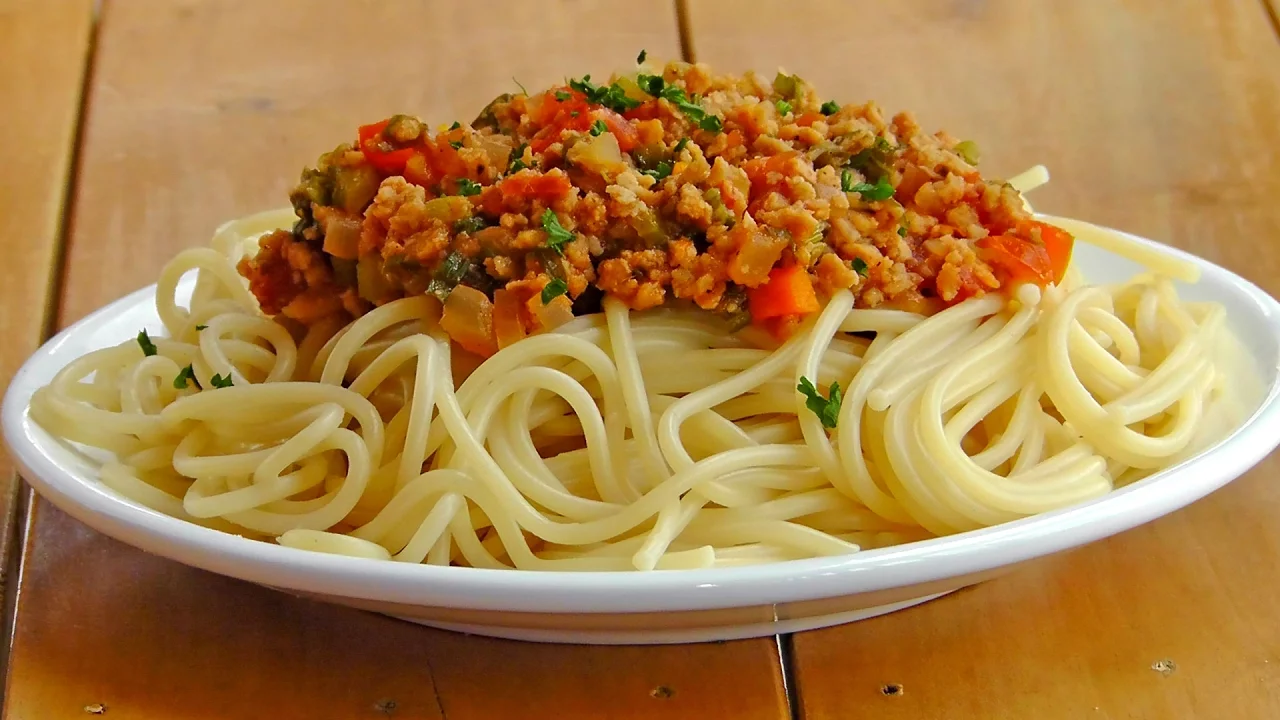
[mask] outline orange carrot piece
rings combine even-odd
[[[790,315],[805,315],[820,311],[820,305],[811,280],[805,270],[796,264],[784,267],[776,267],[771,270],[767,281],[760,286],[748,290],[749,309],[754,320],[758,321]]]

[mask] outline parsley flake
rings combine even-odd
[[[199,324],[194,328],[198,331],[202,331],[208,327],[207,325],[203,324]]]
[[[563,102],[568,100],[572,97],[571,93],[562,90],[554,92],[554,96],[557,102]]]
[[[658,162],[654,168],[649,170],[642,170],[641,172],[652,177],[657,181],[661,181],[670,175],[674,167],[671,162],[663,160]]]
[[[585,75],[581,80],[571,79],[568,84],[573,89],[583,94],[586,98],[588,103],[601,105],[617,112],[621,113],[639,106],[640,102],[627,96],[624,89],[618,84],[614,83],[608,86],[598,86],[590,83],[590,75]]]
[[[481,216],[473,216],[456,221],[453,226],[454,233],[464,233],[473,234],[488,226],[486,219]]]
[[[779,115],[784,116],[792,112],[792,104],[785,100],[776,100],[775,105]]]
[[[566,293],[568,288],[565,280],[558,278],[554,278],[543,287],[541,294],[541,300],[543,305],[547,305],[556,298]]]
[[[559,254],[563,255],[563,245],[574,239],[574,234],[563,227],[555,213],[551,208],[547,208],[541,218],[542,226],[548,236],[547,246],[554,250]]]
[[[636,64],[639,65],[644,63],[647,57],[647,50],[642,49],[638,55],[636,59]]]
[[[865,277],[867,274],[868,266],[866,262],[860,258],[856,258],[852,261],[851,266],[855,273]]]
[[[908,232],[907,226],[903,225],[898,228],[897,232],[900,237],[906,237]]]
[[[827,101],[822,104],[820,108],[820,112],[825,115],[831,115],[837,113],[840,109],[840,105],[834,101]]]
[[[678,156],[689,143],[690,139],[687,137],[682,137],[677,143],[673,150],[673,156]]]
[[[846,169],[842,171],[841,178],[841,190],[846,193],[854,191],[854,186],[855,186],[853,174],[851,170]]]
[[[507,174],[512,174],[527,167],[522,158],[527,147],[527,143],[522,143],[512,152],[510,162],[507,170]]]
[[[467,178],[459,178],[456,182],[458,190],[458,195],[466,197],[480,194],[483,188],[480,184]]]
[[[603,120],[597,119],[592,125],[589,132],[591,136],[599,136],[608,130],[606,125]]]
[[[723,128],[722,119],[714,115],[708,115],[698,122],[700,128],[708,132],[717,133],[721,132]]]
[[[853,186],[851,190],[853,192],[859,193],[864,201],[879,201],[886,200],[892,197],[894,193],[894,186],[889,182],[887,177],[881,177],[875,184],[863,183],[859,183]]]
[[[157,353],[157,347],[151,340],[146,330],[144,328],[138,335],[136,339],[145,356],[155,356]]]
[[[843,394],[837,382],[832,382],[828,392],[828,397],[824,398],[818,390],[808,378],[802,376],[796,390],[806,397],[806,407],[818,417],[824,427],[831,429],[836,427],[839,415]]]
[[[450,141],[449,144],[454,150],[461,149],[463,145],[462,141]]]
[[[172,385],[176,389],[185,389],[189,386],[189,382],[194,383],[197,390],[201,387],[194,375],[193,365],[187,364],[175,378]]]
[[[460,122],[458,121],[454,121],[450,127],[449,130],[456,130],[461,128],[462,127]]]
[[[231,376],[229,373],[224,377],[219,374],[214,374],[210,381],[213,388],[227,388],[233,386],[233,381]]]
[[[652,96],[662,98],[675,105],[684,113],[689,120],[697,124],[701,129],[711,132],[720,132],[722,128],[722,120],[718,117],[710,114],[698,104],[696,96],[691,99],[680,87],[673,85],[667,85],[661,76],[640,74],[637,77],[637,84],[643,91]]]

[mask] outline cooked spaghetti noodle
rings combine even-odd
[[[1207,409],[1231,378],[1215,364],[1213,347],[1226,330],[1221,306],[1180,302],[1168,274],[1194,280],[1194,268],[1162,258],[1158,270],[1109,288],[1084,284],[1071,273],[1060,286],[1025,285],[1010,299],[997,294],[973,298],[928,317],[897,310],[855,308],[849,292],[839,292],[781,346],[752,330],[730,335],[716,316],[693,309],[665,308],[635,313],[611,299],[596,313],[508,346],[467,372],[440,326],[440,302],[427,295],[393,300],[345,325],[322,323],[291,330],[263,315],[234,266],[261,234],[291,221],[280,211],[230,223],[217,232],[212,247],[183,251],[162,272],[155,301],[166,335],[95,351],[71,363],[31,401],[33,417],[56,436],[111,451],[101,482],[140,505],[216,529],[311,550],[407,562],[543,570],[617,570],[707,567],[836,555],[997,524],[1095,497],[1178,461],[1203,446]],[[831,433],[796,388],[803,379],[846,388]],[[1076,231],[1142,261],[1147,256],[1125,239],[1082,224]],[[179,303],[179,279],[194,270],[198,278],[186,307]]]

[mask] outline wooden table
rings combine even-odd
[[[91,0],[0,0],[0,235],[9,245],[0,324],[0,382],[49,332],[152,279],[174,250],[201,243],[222,219],[280,204],[298,169],[363,121],[405,109],[443,122],[469,117],[488,98],[520,81],[533,88],[567,75],[625,66],[641,47],[660,57],[691,56],[724,70],[786,66],[839,100],[873,99],[980,142],[987,171],[1000,177],[1043,161],[1058,179],[1037,194],[1037,206],[1157,237],[1199,253],[1280,295],[1280,49],[1272,7],[1261,0],[1156,0],[820,1],[662,0],[457,3],[215,0],[106,0],[95,25]],[[734,717],[739,718],[1280,718],[1280,465],[1274,457],[1223,491],[1162,521],[910,610],[848,626],[778,638],[682,647],[601,648],[533,645],[462,636],[298,599],[161,560],[97,535],[39,500],[17,495],[8,462],[0,458],[3,535],[24,541],[6,567],[12,632],[4,706],[6,718],[380,718]]]

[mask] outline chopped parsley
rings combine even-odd
[[[543,305],[547,305],[556,298],[566,293],[568,288],[565,280],[558,278],[554,278],[543,287],[541,294],[541,300]]]
[[[894,193],[894,187],[889,181],[887,177],[881,177],[875,184],[863,183],[858,183],[852,187],[851,192],[859,193],[864,201],[881,201],[886,200],[892,197]]]
[[[462,141],[449,141],[449,145],[456,150],[461,149],[463,145]]]
[[[456,181],[458,190],[458,195],[466,197],[477,195],[482,191],[483,187],[478,183],[467,178],[460,178]]]
[[[861,276],[866,276],[867,274],[868,266],[866,262],[860,258],[856,258],[852,261],[851,266],[855,273]]]
[[[908,232],[906,225],[902,225],[898,228],[897,232],[900,237],[906,237]]]
[[[141,348],[145,356],[155,356],[157,353],[157,347],[151,340],[146,330],[144,329],[138,334],[136,339],[138,344]]]
[[[563,102],[568,100],[572,97],[571,93],[561,90],[554,92],[554,96],[557,102]]]
[[[876,137],[873,145],[858,152],[848,162],[849,166],[860,171],[869,178],[879,178],[887,173],[889,169],[893,147],[884,137]]]
[[[571,79],[568,84],[572,89],[582,93],[590,104],[599,104],[617,112],[621,113],[639,106],[640,102],[627,96],[623,88],[616,83],[606,86],[598,86],[590,83],[590,75],[585,75],[581,80]]]
[[[784,116],[788,114],[792,111],[792,104],[785,100],[779,100],[775,102],[775,104],[777,110],[780,115]]]
[[[486,219],[481,216],[473,216],[456,221],[453,226],[454,233],[466,233],[473,234],[488,226]]]
[[[578,117],[581,113],[577,110],[575,110],[570,113],[570,117],[574,118]]]
[[[636,59],[636,64],[638,65],[644,63],[647,57],[647,50],[642,49],[638,55]]]
[[[818,390],[808,378],[802,377],[797,387],[798,391],[806,397],[806,407],[818,417],[824,427],[829,428],[835,428],[838,420],[843,394],[837,382],[832,382],[828,392],[828,397],[824,398]]]
[[[449,130],[456,130],[461,128],[462,127],[460,122],[458,121],[454,121],[450,127]]]
[[[592,125],[589,132],[591,136],[599,136],[608,130],[606,125],[603,120],[597,119]]]
[[[213,388],[225,388],[234,386],[230,372],[224,377],[219,374],[214,374],[210,381]]]
[[[193,365],[187,364],[175,378],[172,385],[176,389],[185,389],[189,386],[189,382],[194,383],[197,390],[201,387],[194,375]]]
[[[637,76],[637,85],[649,95],[667,100],[678,107],[686,116],[689,120],[697,124],[701,129],[711,132],[720,132],[723,126],[722,121],[719,117],[709,114],[697,102],[696,96],[691,99],[684,90],[674,85],[667,85],[661,76],[641,74]]]
[[[450,287],[457,285],[466,274],[470,264],[466,257],[457,251],[453,251],[448,254],[437,270],[437,274],[440,279],[448,283]]]
[[[524,152],[527,147],[527,143],[521,143],[512,153],[510,157],[511,159],[507,170],[507,174],[512,174],[527,167],[522,159]]]
[[[652,177],[656,180],[661,181],[670,175],[674,167],[671,162],[664,160],[658,162],[653,169],[643,170],[641,172]]]
[[[683,137],[678,141],[673,150],[673,155],[678,156],[688,144],[691,140],[687,137]]]
[[[827,101],[822,104],[820,108],[820,112],[825,115],[831,115],[837,113],[840,109],[839,103],[832,101]]]
[[[203,324],[199,324],[194,328],[198,331],[202,331],[208,327],[207,325]]]
[[[551,208],[547,208],[541,218],[542,226],[548,236],[547,246],[563,256],[563,245],[574,239],[574,234],[563,227],[555,213]]]
[[[842,171],[841,178],[841,190],[846,193],[854,191],[855,184],[853,174],[851,170],[846,169]]]

